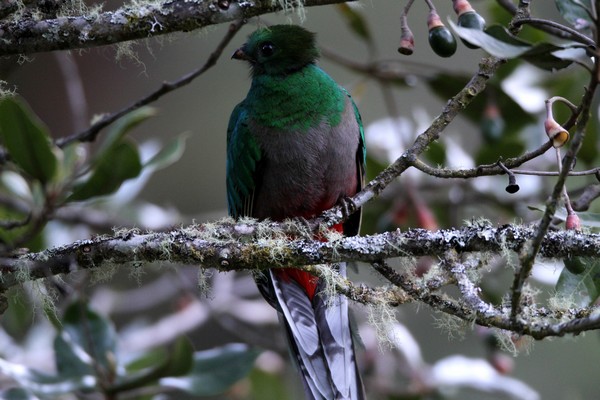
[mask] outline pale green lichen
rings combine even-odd
[[[129,277],[135,280],[138,286],[142,286],[142,276],[146,273],[146,269],[143,267],[148,265],[140,261],[132,261],[130,264],[129,273]]]
[[[93,284],[108,282],[112,279],[119,269],[119,265],[117,264],[106,261],[103,262],[101,267],[94,267],[87,270],[90,272],[90,283]]]
[[[491,329],[495,336],[500,349],[515,356],[517,356],[522,350],[528,355],[533,347],[534,341],[530,336],[524,336],[518,335],[510,331],[505,330],[501,329]]]
[[[58,294],[50,285],[46,285],[46,280],[42,279],[37,280],[33,280],[23,283],[23,287],[28,294],[30,299],[32,299],[32,310],[34,314],[41,308],[42,312],[46,315],[49,321],[56,326],[60,326],[60,320],[56,309],[56,305],[58,298]]]
[[[95,18],[102,12],[103,8],[103,3],[98,3],[88,6],[85,1],[81,0],[68,0],[63,2],[57,13],[58,17],[85,16],[89,18]]]
[[[338,290],[337,291],[338,286],[344,286],[342,279],[343,279],[337,270],[330,264],[318,264],[312,266],[317,272],[319,276],[323,283],[321,293],[326,299],[326,306],[329,307],[333,306],[335,302],[339,297]]]
[[[547,302],[550,309],[559,311],[563,311],[576,308],[582,306],[581,302],[582,298],[574,293],[561,293],[555,292],[552,296],[548,298]],[[589,295],[588,298],[589,301]]]
[[[19,54],[18,57],[17,61],[18,65],[22,66],[23,65],[26,63],[29,63],[33,61],[33,57],[23,54]]]
[[[17,262],[15,266],[16,267],[15,278],[18,282],[27,282],[32,280],[28,266],[28,264],[24,262]],[[45,260],[39,260],[43,262]]]
[[[285,13],[289,13],[294,12],[300,21],[300,22],[304,22],[306,18],[306,10],[304,6],[304,0],[272,0],[272,6],[278,6],[282,8]]]
[[[467,330],[471,325],[470,323],[455,316],[447,313],[439,312],[433,315],[434,321],[434,326],[439,329],[447,335],[449,339],[454,340],[461,340],[465,337]]]
[[[393,348],[396,342],[390,335],[397,321],[396,314],[396,309],[386,302],[382,301],[375,304],[370,304],[366,306],[367,311],[368,323],[371,326],[375,328],[375,331],[378,342],[379,350],[383,352],[387,349]]]
[[[120,42],[115,44],[115,60],[118,64],[124,60],[131,61],[142,69],[142,73],[146,75],[146,68],[145,64],[134,49],[134,45],[138,45],[138,41],[127,41],[125,42]]]
[[[210,280],[214,274],[214,270],[204,268],[200,266],[198,269],[197,284],[197,288],[200,293],[207,298],[210,298],[212,293],[211,289]]]

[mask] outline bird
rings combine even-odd
[[[253,32],[243,46],[235,51],[231,58],[246,61],[250,65],[251,85],[246,97],[232,111],[227,130],[226,180],[228,211],[232,218],[252,217],[261,220],[281,221],[292,218],[307,220],[339,204],[346,204],[364,185],[366,152],[363,126],[358,108],[347,91],[335,82],[317,63],[319,55],[315,34],[298,25],[289,24],[263,27]],[[291,352],[299,371],[306,399],[328,399],[360,400],[366,397],[356,358],[353,334],[349,324],[348,299],[342,295],[325,293],[323,279],[296,268],[278,268],[255,274],[255,280],[262,295],[278,312],[286,333]],[[357,235],[360,228],[361,214],[360,209],[343,222],[330,228],[348,236]],[[332,265],[342,276],[346,277],[346,263]]]

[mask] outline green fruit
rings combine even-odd
[[[458,17],[458,26],[472,29],[483,30],[485,27],[485,19],[478,14],[478,13],[474,11],[470,11],[462,14]],[[465,40],[461,38],[461,41],[468,47],[472,49],[476,49],[480,47],[479,46],[472,44]]]
[[[456,40],[450,31],[444,26],[437,26],[429,30],[429,43],[433,51],[438,55],[442,57],[450,57],[455,53],[457,48],[457,44]]]

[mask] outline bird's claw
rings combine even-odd
[[[342,214],[344,220],[347,220],[351,214],[352,215],[357,209],[357,206],[355,202],[348,196],[343,195],[338,201],[338,205],[340,206]]]

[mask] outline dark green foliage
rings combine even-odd
[[[116,351],[117,333],[109,320],[91,309],[87,303],[82,301],[75,301],[67,307],[61,320],[63,325],[57,330],[54,342],[54,351],[56,359],[57,375],[52,375],[39,372],[34,369],[6,362],[0,363],[0,371],[18,382],[22,388],[4,392],[2,398],[23,399],[37,398],[49,399],[58,398],[62,395],[78,391],[93,392],[115,395],[144,387],[152,387],[175,388],[197,396],[206,396],[222,393],[237,381],[247,375],[252,368],[259,351],[242,344],[233,344],[210,350],[194,352],[191,343],[184,337],[179,338],[170,348],[153,349],[143,353],[127,365],[123,365]]]
[[[10,97],[3,99],[0,103],[0,137],[12,160],[28,175],[44,184],[48,183],[54,176],[57,167],[57,163],[47,129],[20,101]]]

